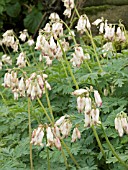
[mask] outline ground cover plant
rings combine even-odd
[[[103,18],[98,19],[91,24],[86,14],[80,15],[77,10],[73,1],[63,0],[65,8],[64,15],[74,23],[71,13],[77,14],[77,21],[76,26],[69,25],[61,19],[57,13],[51,13],[49,17],[49,21],[44,28],[40,29],[36,41],[33,40],[26,30],[21,31],[18,36],[11,30],[7,30],[2,36],[0,43],[3,51],[0,54],[0,67],[1,71],[0,88],[1,88],[0,95],[0,117],[0,133],[1,137],[0,148],[0,154],[1,170],[20,170],[29,169],[34,170],[57,169],[61,170],[69,169],[73,170],[77,169],[84,170],[100,170],[104,169],[109,170],[128,170],[128,119],[127,115],[128,95],[127,90],[128,80],[128,49],[128,40],[127,33],[124,26],[121,22],[113,24]],[[99,30],[99,36],[92,37],[91,29],[92,24]]]

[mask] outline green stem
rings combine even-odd
[[[76,160],[70,151],[70,150],[63,140],[61,140],[62,143],[65,148],[70,156],[74,163],[77,167],[78,169],[80,167]]]
[[[48,90],[47,89],[45,84],[45,91],[47,102],[49,109],[52,119],[53,124],[55,120],[54,119],[52,108],[50,102],[48,94]]]
[[[38,102],[43,110],[47,118],[52,125],[54,125],[54,124],[48,114],[42,103],[39,98],[37,98]]]
[[[98,64],[101,71],[102,72],[103,71],[100,63],[99,58],[96,51],[96,46],[93,40],[93,38],[90,30],[90,35],[87,29],[86,32],[86,33],[89,38],[90,38],[94,51],[95,56]]]
[[[101,71],[103,71],[100,63],[99,58],[96,51],[96,46],[93,40],[92,34],[90,30],[90,34],[86,28],[85,31],[87,35],[90,39],[93,47],[95,56],[98,64]],[[76,7],[76,5],[74,8],[76,13],[78,17],[79,19],[80,17],[79,12],[78,11]]]
[[[59,44],[61,48],[63,55],[64,59],[66,63],[71,76],[74,83],[76,87],[76,89],[79,89],[79,87],[76,80],[70,67],[70,65],[66,57],[66,55],[63,48],[61,43],[60,42],[58,38],[57,41]]]
[[[92,71],[88,64],[86,60],[84,60],[85,63],[90,73],[92,73]]]
[[[104,157],[106,158],[104,150],[102,146],[98,135],[94,126],[93,124],[92,127],[91,127],[95,136],[100,149]]]
[[[67,169],[68,170],[69,168],[69,166],[67,162],[67,159],[63,150],[63,148],[61,148],[62,155],[64,159],[65,165]]]
[[[1,92],[0,91],[0,96],[1,94],[2,99],[6,106],[7,106],[7,104],[6,100]]]
[[[3,45],[1,45],[2,49],[3,50],[5,54],[7,54],[5,49],[4,49]]]
[[[47,147],[47,158],[48,166],[48,170],[50,170],[50,162],[49,153],[49,149]]]
[[[72,87],[72,86],[68,78],[69,78],[67,71],[62,60],[60,60],[64,70],[66,76],[68,80],[69,86]]]
[[[73,38],[73,40],[75,44],[76,46],[77,44],[77,43],[74,36],[73,35],[70,28],[68,26],[64,21],[61,21],[66,27],[70,33],[72,38]]]
[[[101,123],[101,127],[103,131],[104,136],[109,147],[113,154],[117,159],[120,163],[128,169],[128,164],[127,164],[123,161],[121,159],[116,152],[113,146],[110,142],[105,132],[103,125]]]
[[[31,142],[31,122],[30,109],[30,98],[28,98],[28,116],[29,130],[29,138]],[[30,162],[31,170],[34,170],[32,156],[32,144],[30,142]]]

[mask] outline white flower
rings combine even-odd
[[[118,132],[120,137],[122,137],[124,133],[123,126],[122,125],[121,118],[119,117],[115,119],[115,128]]]
[[[90,60],[90,55],[91,54],[87,53],[85,54],[83,59],[86,60]]]
[[[35,85],[33,85],[31,91],[31,96],[30,96],[32,100],[34,100],[36,96],[36,89]]]
[[[85,89],[77,89],[79,90],[74,90],[76,91],[72,92],[72,95],[79,96],[83,94],[89,92]]]
[[[34,40],[33,39],[29,39],[28,42],[27,42],[29,46],[32,46],[34,44]]]
[[[98,91],[96,90],[94,90],[94,95],[95,101],[98,107],[100,107],[102,104],[102,100]]]
[[[104,24],[103,21],[100,25],[99,32],[101,34],[103,34],[104,30]]]
[[[47,139],[47,145],[45,146],[49,146],[49,147],[54,145],[54,141],[53,134],[51,128],[52,127],[47,127],[46,129],[47,135],[46,133]]]
[[[89,31],[91,29],[91,25],[87,16],[84,14],[85,15],[81,15],[79,19],[76,27],[78,32],[79,30],[81,33],[85,32],[85,28],[87,28]]]
[[[85,112],[89,114],[89,113],[91,110],[91,98],[90,97],[86,97],[85,100]]]
[[[102,50],[104,58],[107,54],[107,52],[111,51],[111,53],[114,49],[113,48],[112,42],[107,42],[107,43],[103,45],[103,50]]]
[[[39,145],[43,147],[44,145],[42,142],[44,135],[44,127],[43,129],[42,125],[38,125],[40,126],[38,128],[33,130],[32,134],[32,138],[30,143],[34,144],[35,145]]]
[[[44,30],[46,33],[50,33],[51,32],[51,28],[49,23],[47,23],[44,28]]]
[[[96,25],[97,27],[103,20],[103,18],[99,19],[96,19],[92,24],[92,25]]]
[[[85,106],[85,97],[80,97],[80,95],[77,99],[77,108],[79,113],[80,113],[84,110]]]
[[[127,135],[128,133],[128,126],[127,117],[122,117],[121,120],[122,126],[126,133]]]
[[[70,18],[71,14],[71,8],[67,8],[64,12],[63,14],[69,18]]]
[[[50,39],[50,49],[55,53],[57,49],[57,46],[54,40],[53,36],[51,36]]]
[[[26,59],[25,61],[26,54],[23,52],[21,52],[18,57],[17,60],[16,66],[17,65],[19,65],[17,66],[21,68],[26,67]]]
[[[36,90],[37,96],[39,96],[40,99],[42,95],[42,91],[38,83],[36,83]]]
[[[6,54],[2,56],[2,62],[6,63],[10,65],[12,65],[12,61],[10,56],[7,56]]]
[[[84,114],[85,118],[85,122],[84,127],[90,127],[91,123],[91,115],[89,113],[88,115],[86,111]]]
[[[57,149],[61,150],[61,143],[59,138],[57,136],[54,140],[54,143]]]
[[[68,40],[69,38],[69,40],[73,38],[71,37],[75,37],[75,33],[72,29],[69,33]]]
[[[42,90],[44,89],[44,82],[41,75],[37,75],[37,80]]]
[[[22,77],[19,82],[19,90],[21,91],[25,89],[25,87],[24,78]]]
[[[102,122],[99,121],[99,114],[100,112],[98,108],[94,109],[91,110],[92,124],[96,125]]]
[[[61,116],[60,119],[57,120],[55,124],[56,126],[60,126],[64,121],[66,116]]]
[[[64,121],[60,126],[60,130],[63,136],[63,138],[68,137],[69,134],[71,130],[72,125],[70,121],[68,120]]]
[[[72,138],[71,142],[75,142],[76,140],[81,138],[81,136],[80,132],[77,127],[75,128],[74,129],[72,134]]]
[[[75,51],[76,57],[80,58],[81,59],[85,58],[84,57],[84,53],[82,47],[75,47]]]
[[[55,39],[57,39],[58,35],[59,37],[63,36],[63,24],[59,22],[56,22],[52,24],[52,32]]]
[[[5,73],[4,77],[4,81],[3,86],[6,87],[11,87],[11,74],[9,73]]]
[[[19,97],[18,90],[19,89],[13,89],[12,91],[14,95],[14,100],[18,100],[18,95]]]
[[[55,137],[60,138],[61,136],[60,135],[60,131],[59,127],[55,124],[52,130],[53,130],[53,133]]]
[[[29,35],[28,36],[28,31],[25,29],[22,31],[20,31],[20,35],[19,37],[24,43],[26,39]]]
[[[120,27],[118,27],[116,33],[117,36],[120,37],[121,33],[122,32]]]
[[[81,59],[77,57],[75,53],[71,54],[73,55],[73,57],[70,61],[72,62],[73,66],[74,66],[77,67],[75,66],[80,67],[81,63],[82,63]]]
[[[51,13],[49,17],[50,20],[54,22],[61,20],[60,19],[59,15],[56,13]]]
[[[66,8],[70,8],[73,9],[74,7],[74,0],[62,0],[63,3],[64,1],[64,5]]]
[[[115,27],[112,27],[112,25],[107,26],[109,25],[105,26],[105,31],[104,38],[111,40],[113,40],[115,37]]]
[[[32,85],[30,82],[27,90],[27,95],[30,96],[31,95]]]
[[[46,81],[45,82],[46,88],[49,90],[51,90],[51,88],[50,84]]]
[[[86,15],[81,15],[79,19],[76,27],[78,32],[79,30],[82,34],[85,30],[86,22]]]

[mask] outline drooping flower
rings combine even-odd
[[[16,66],[17,64],[19,68],[27,67],[26,66],[26,61],[25,57],[26,59],[26,54],[23,52],[21,52],[17,58],[17,61]]]
[[[84,127],[90,127],[91,123],[91,115],[86,112],[84,112],[85,119],[84,123],[85,121]]]
[[[44,145],[42,142],[44,135],[44,129],[42,125],[39,125],[38,128],[33,130],[32,134],[32,138],[30,143],[35,144],[33,145],[38,145],[43,147]]]
[[[94,109],[92,109],[90,115],[91,113],[91,124],[96,125],[101,123],[99,120],[99,114],[100,112],[98,108]]]
[[[92,24],[92,25],[96,25],[97,27],[102,21],[103,23],[103,18],[99,19],[96,19]]]
[[[20,35],[19,37],[24,43],[27,37],[28,38],[29,37],[27,29],[22,30],[24,31],[20,31]]]
[[[74,90],[76,91],[72,92],[72,95],[79,96],[83,94],[89,93],[88,92],[88,90],[84,89],[77,89],[79,90]]]
[[[102,103],[102,100],[98,91],[96,90],[94,90],[94,95],[95,101],[98,107],[101,107]]]
[[[49,17],[49,19],[53,22],[59,21],[60,19],[59,15],[56,13],[51,13]]]
[[[47,135],[46,133],[47,137],[47,145],[46,146],[50,147],[54,145],[54,139],[53,134],[51,129],[52,128],[48,126],[46,129]]]
[[[81,138],[81,134],[77,127],[75,128],[74,129],[72,134],[72,138],[71,142],[75,142],[76,140]]]
[[[86,31],[86,29],[90,30],[91,29],[91,25],[87,16],[84,14],[85,15],[81,15],[79,19],[76,27],[78,32],[79,31],[82,33]]]
[[[86,97],[85,100],[85,111],[88,115],[91,110],[92,105],[91,104],[91,98],[90,97]]]
[[[80,95],[77,99],[77,108],[79,113],[80,113],[84,110],[86,102],[85,104],[85,97],[80,97]]]

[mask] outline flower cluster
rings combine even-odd
[[[113,42],[106,42],[108,43],[104,44],[102,48],[103,55],[105,58],[108,52],[111,53],[113,53],[111,52],[115,50],[114,49],[112,43]]]
[[[37,73],[32,73],[30,77],[31,78],[26,79],[26,88],[27,96],[29,96],[32,100],[36,98],[37,97],[41,98],[42,94],[45,93],[45,85],[47,89],[50,90],[51,90],[51,86],[50,85],[47,81],[48,80],[44,80],[49,76],[45,74],[39,75],[35,74]]]
[[[104,33],[104,38],[109,40],[111,41],[115,41],[113,40],[122,42],[126,41],[125,33],[124,30],[124,26],[121,24],[120,23],[118,27],[116,30],[115,25],[106,23],[109,21],[105,20],[105,22],[103,18],[99,19],[98,19],[91,24],[95,25],[99,27],[99,33],[102,34]]]
[[[88,89],[83,89],[75,90],[72,94],[76,96],[77,96],[77,108],[79,113],[80,113],[84,112],[85,118],[85,127],[90,127],[92,125],[96,125],[100,123],[99,118],[99,112],[100,114],[99,108],[96,107],[101,107],[102,103],[102,102],[99,92],[97,90],[93,90],[94,96],[94,100],[91,99],[91,97],[89,97],[89,93],[93,92],[92,91],[92,89],[90,89],[86,88]]]
[[[125,131],[126,134],[128,134],[128,120],[127,122],[128,119],[127,114],[123,112],[121,112],[118,114],[117,115],[115,119],[115,128],[118,132],[120,137],[122,137]]]
[[[0,64],[0,71],[2,69],[3,63],[6,64],[12,65],[12,61],[11,57],[5,54],[4,54],[1,59]]]
[[[17,100],[18,100],[19,95],[25,97],[26,95],[30,97],[31,99],[32,100],[36,98],[37,97],[41,97],[44,92],[45,94],[45,85],[50,91],[51,89],[51,87],[49,83],[45,80],[48,76],[46,74],[40,75],[35,74],[37,73],[32,73],[30,77],[31,78],[26,79],[26,80],[22,77],[19,79],[17,76],[17,72],[11,71],[10,73],[10,71],[7,73],[5,73],[3,86],[7,88],[10,88],[12,91],[14,95],[14,99]]]
[[[17,53],[18,49],[19,40],[15,38],[15,36],[13,30],[8,30],[2,35],[3,37],[3,38],[1,42],[1,46],[3,44],[8,47],[11,47],[12,48],[15,53],[16,51]]]
[[[58,60],[62,58],[62,52],[60,44],[55,40],[57,39],[63,35],[63,26],[61,22],[60,21],[59,15],[55,13],[52,13],[49,18],[50,18],[51,22],[46,24],[45,28],[42,30],[40,30],[39,35],[37,38],[35,50],[36,49],[41,51],[41,54],[39,58],[40,61],[43,59],[41,58],[45,58],[46,62],[47,65],[51,65],[53,60],[54,59],[58,59]],[[68,51],[67,50],[69,47],[69,43],[64,39],[60,39],[62,40],[59,40],[62,46],[64,51]]]
[[[73,57],[70,61],[72,62],[73,66],[75,66],[80,67],[80,66],[83,62],[85,60],[89,60],[90,59],[90,55],[88,53],[84,54],[82,47],[75,47],[75,53],[71,54],[73,55]]]
[[[77,26],[76,25],[77,31],[78,31],[82,34],[83,33],[87,30],[86,29],[90,31],[91,29],[91,25],[88,18],[86,14],[82,15],[81,15],[78,21]]]
[[[67,115],[60,117],[55,123],[53,127],[50,127],[52,126],[46,124],[44,125],[39,125],[39,127],[33,131],[32,136],[31,143],[35,145],[39,145],[43,147],[45,144],[43,142],[44,135],[46,132],[46,137],[47,141],[46,145],[47,147],[51,147],[55,146],[57,149],[61,150],[61,139],[68,137],[70,133],[72,126],[72,124],[70,120],[69,121],[69,116]],[[75,142],[76,140],[81,138],[81,136],[80,132],[76,126],[73,131],[72,138],[71,142]]]
[[[49,41],[47,40],[46,40],[45,36],[40,34],[37,39],[36,45],[36,49],[38,49],[42,52],[41,53],[39,60],[41,61],[43,56],[44,59],[45,57],[46,63],[47,65],[51,65],[53,60],[54,59],[58,59],[62,58],[62,51],[60,45],[57,43],[55,41],[53,36],[51,36]],[[60,43],[63,44],[63,46],[65,51],[68,47],[68,44],[64,41]]]
[[[63,14],[69,18],[70,18],[71,14],[71,11],[74,7],[74,0],[62,0],[63,3],[64,1],[64,5],[66,8]]]

